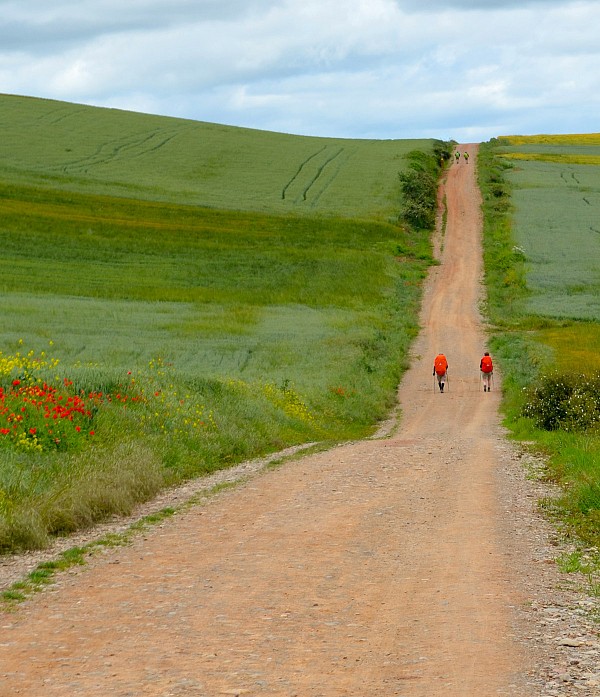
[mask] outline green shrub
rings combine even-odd
[[[548,431],[559,430],[580,432],[596,427],[600,422],[600,374],[592,376],[558,373],[541,377],[530,391],[529,399],[525,405],[523,411],[524,416],[532,419],[538,427]]]
[[[440,141],[436,141],[431,153],[414,150],[408,153],[406,157],[409,161],[409,168],[399,173],[399,178],[403,195],[402,218],[413,229],[430,230],[434,228],[437,206],[437,192],[439,175],[444,162],[450,158],[450,144]]]
[[[433,155],[440,166],[444,166],[444,164],[450,161],[452,157],[452,153],[456,145],[456,141],[444,141],[435,139],[433,142]]]

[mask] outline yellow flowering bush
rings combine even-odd
[[[267,399],[276,406],[282,409],[287,415],[291,417],[307,423],[314,424],[315,420],[309,409],[295,389],[286,381],[280,388],[272,383],[264,383],[262,386],[262,392]]]

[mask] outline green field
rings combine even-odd
[[[420,148],[428,154],[418,160],[435,169],[431,141],[350,141],[297,137],[32,99],[0,96],[0,119],[5,137],[0,145],[0,225],[2,302],[0,321],[0,551],[45,545],[49,535],[69,532],[116,513],[124,513],[165,486],[300,442],[329,443],[370,434],[395,403],[395,394],[417,326],[422,280],[431,261],[428,232],[399,224],[403,199],[398,174],[409,167],[408,153]]]
[[[600,399],[598,392],[600,369],[600,196],[600,134],[560,136],[505,137],[482,146],[481,184],[484,195],[486,275],[489,290],[488,312],[495,327],[493,345],[503,367],[505,420],[515,435],[546,457],[548,478],[561,485],[564,493],[558,500],[545,503],[550,513],[557,516],[562,528],[572,534],[586,552],[578,553],[581,564],[572,566],[594,578],[592,590],[599,593],[600,556],[587,553],[600,543]]]
[[[181,374],[262,377],[278,380],[301,379],[305,385],[321,383],[330,372],[319,370],[328,359],[335,364],[388,318],[378,315],[383,305],[393,302],[389,294],[404,292],[394,286],[404,271],[396,259],[400,231],[392,225],[335,219],[280,218],[258,214],[199,209],[25,188],[0,189],[4,212],[0,239],[4,252],[1,260],[4,320],[0,332],[6,347],[25,336],[31,349],[42,350],[50,338],[63,361],[99,362],[123,370],[149,362],[157,353],[167,357]],[[336,344],[335,354],[326,347]]]
[[[431,141],[397,140],[381,141],[304,137],[58,102],[0,95],[0,126],[3,136],[0,146],[0,174],[11,183],[38,184],[71,191],[228,209],[299,215],[334,215],[382,220],[397,216],[399,188],[397,173],[405,166],[404,157],[411,149],[431,147]]]
[[[550,143],[539,143],[535,137],[518,139],[517,144],[501,148],[501,152],[513,166],[509,171],[508,179],[512,187],[512,202],[515,208],[513,220],[515,239],[519,247],[524,251],[528,266],[527,281],[531,294],[527,301],[527,312],[550,317],[600,321],[600,220],[598,216],[600,205],[600,139],[588,137],[578,140],[573,136]],[[587,157],[590,164],[578,164],[583,157]]]

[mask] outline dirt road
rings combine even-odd
[[[369,440],[308,457],[253,477],[250,481],[162,524],[127,548],[117,549],[91,562],[91,567],[62,578],[57,585],[0,620],[0,694],[33,697],[274,695],[284,697],[453,697],[530,696],[543,694],[532,677],[538,656],[527,643],[524,608],[535,600],[537,574],[522,571],[536,563],[522,508],[514,503],[508,464],[512,454],[501,433],[498,414],[498,376],[492,393],[480,392],[478,365],[485,343],[478,312],[481,266],[479,196],[475,183],[476,146],[465,146],[471,153],[470,163],[453,164],[446,179],[447,229],[440,248],[442,264],[433,270],[422,311],[423,331],[416,344],[414,363],[398,391],[404,417],[394,437]],[[438,350],[449,356],[449,390],[442,395],[433,390],[432,362]]]

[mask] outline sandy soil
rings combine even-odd
[[[57,584],[0,619],[0,695],[55,696],[161,696],[270,695],[306,697],[454,697],[600,695],[600,642],[584,615],[593,603],[560,576],[553,562],[552,533],[534,511],[538,485],[528,479],[520,454],[506,441],[498,419],[500,375],[491,393],[482,393],[477,365],[486,344],[479,314],[481,262],[479,195],[475,181],[477,146],[467,145],[471,158],[450,167],[445,186],[448,213],[446,234],[438,241],[441,264],[433,270],[428,283],[413,365],[398,391],[403,420],[394,435],[351,444],[254,474],[243,484],[159,525],[130,545],[92,558],[89,567],[61,576]],[[450,383],[444,395],[434,389],[432,366],[437,351],[447,353]]]

